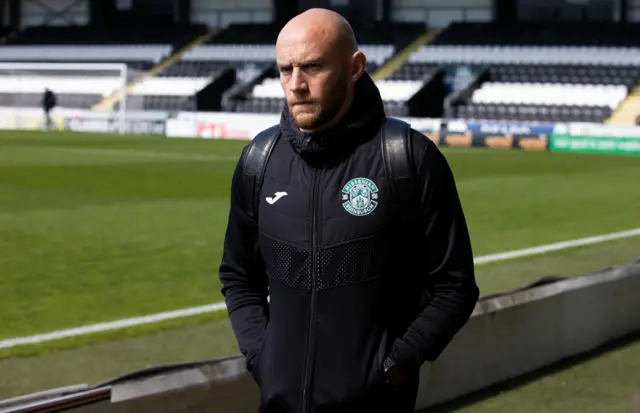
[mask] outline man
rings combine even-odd
[[[44,129],[48,131],[53,123],[51,119],[50,112],[56,105],[56,97],[54,93],[50,89],[46,88],[43,94],[42,100],[41,104],[45,115],[44,124]]]
[[[219,277],[232,325],[249,370],[260,388],[260,411],[282,413],[331,412],[410,412],[414,410],[421,364],[436,358],[468,319],[478,298],[468,231],[451,172],[443,155],[431,141],[416,131],[411,131],[412,157],[419,189],[420,219],[405,226],[398,218],[404,206],[393,199],[381,152],[381,129],[385,116],[379,91],[364,69],[366,61],[347,22],[333,11],[314,8],[291,19],[278,35],[276,57],[286,101],[279,124],[282,135],[273,148],[264,173],[256,219],[246,212],[249,201],[242,193],[246,147],[232,178],[231,207]]]

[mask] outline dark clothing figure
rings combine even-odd
[[[45,123],[44,127],[47,131],[53,124],[51,119],[50,112],[57,104],[57,100],[55,95],[50,89],[46,89],[43,95],[41,104],[45,115]]]
[[[380,129],[385,116],[380,92],[366,73],[357,81],[352,109],[335,128],[314,134],[302,133],[295,125],[285,105],[279,124],[283,135],[274,148],[264,174],[257,221],[249,217],[242,189],[244,150],[232,180],[230,215],[219,274],[232,325],[241,351],[247,358],[247,366],[260,388],[260,412],[275,413],[393,412],[406,413],[414,411],[421,364],[435,360],[470,316],[480,293],[475,281],[470,238],[450,167],[440,150],[422,134],[412,130],[411,159],[416,173],[421,216],[407,225],[398,220],[404,206],[394,200],[382,155]],[[389,382],[390,372],[404,377],[402,384],[393,386]]]

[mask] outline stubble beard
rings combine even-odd
[[[302,130],[313,130],[321,127],[335,118],[341,110],[347,94],[347,89],[348,85],[346,81],[346,76],[344,76],[332,87],[328,94],[328,100],[323,107],[316,101],[311,102],[316,106],[315,113],[305,112],[297,115],[293,115],[293,106],[288,104],[289,111],[292,116],[294,122],[297,127]]]

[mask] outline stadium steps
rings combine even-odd
[[[605,122],[605,124],[623,126],[631,126],[635,125],[636,117],[640,116],[640,83],[636,87],[616,109]]]
[[[182,59],[183,55],[195,47],[207,42],[219,32],[218,30],[213,30],[195,39],[176,52],[170,55],[162,61],[149,70],[143,75],[131,81],[127,86],[127,91],[130,92],[135,85],[148,78],[155,76]],[[115,104],[119,101],[121,92],[120,89],[93,106],[91,110],[98,111],[111,110]]]
[[[416,51],[422,46],[428,44],[440,33],[441,29],[432,29],[434,30],[429,30],[419,36],[411,43],[401,51],[397,53],[388,60],[372,75],[372,79],[375,81],[383,80],[390,76],[407,61],[410,55]]]

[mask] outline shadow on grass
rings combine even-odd
[[[618,350],[640,341],[640,331],[630,334],[624,337],[613,341],[591,351],[576,356],[570,357],[538,370],[506,381],[441,404],[417,411],[419,413],[449,413],[474,404],[478,402],[498,395],[501,393],[516,390],[520,387],[528,384],[544,377],[564,370],[599,357],[611,351]]]

